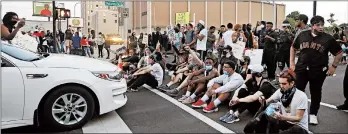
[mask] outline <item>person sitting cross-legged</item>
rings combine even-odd
[[[276,89],[277,88],[273,87],[271,83],[267,81],[268,80],[261,75],[264,70],[263,66],[258,64],[253,64],[255,65],[249,65],[248,67],[252,74],[252,78],[246,81],[243,87],[236,90],[229,104],[230,104],[230,111],[225,114],[224,116],[220,117],[220,120],[227,123],[233,123],[239,121],[239,114],[246,110],[248,110],[253,116],[257,112],[261,105],[262,104],[258,101],[259,97],[263,96],[267,99],[268,98],[273,94]]]
[[[163,61],[162,60],[162,55],[158,52],[156,52],[156,53],[150,56],[148,60],[148,63],[151,65],[146,67],[138,69],[132,76],[132,78],[127,84],[131,91],[138,91],[137,88],[145,84],[146,84],[153,88],[157,88],[158,86],[162,84],[164,72],[159,62]]]
[[[224,74],[209,81],[207,85],[208,90],[203,97],[193,104],[192,103],[192,107],[197,108],[203,108],[203,111],[209,113],[218,111],[218,110],[217,106],[223,101],[224,101],[228,98],[232,91],[233,91],[237,89],[243,85],[244,81],[244,80],[240,74],[234,72],[236,64],[232,61],[226,61],[223,66],[223,70]],[[215,99],[216,100],[212,99],[208,106],[206,102],[207,101],[208,101],[210,97],[215,96],[213,97],[214,99],[216,94],[219,96]]]

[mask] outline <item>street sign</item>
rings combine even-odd
[[[129,14],[129,8],[123,8],[123,13],[122,14],[123,18],[128,18]]]
[[[105,6],[111,6],[124,7],[124,2],[114,1],[105,1]]]

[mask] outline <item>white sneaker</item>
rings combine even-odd
[[[309,124],[316,125],[318,125],[318,120],[317,116],[313,115],[310,115],[310,117]]]

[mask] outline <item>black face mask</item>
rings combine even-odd
[[[252,76],[253,78],[258,77],[262,77],[262,74],[260,73],[252,73]]]
[[[251,31],[251,28],[249,27],[247,27],[247,31]]]
[[[240,62],[240,65],[243,66],[245,65],[245,62]]]
[[[227,55],[227,51],[223,51],[222,54],[226,56]]]
[[[318,30],[314,29],[314,34],[318,36],[322,34],[324,32],[319,32]]]
[[[17,21],[11,21],[10,20],[9,25],[13,26],[17,24]]]

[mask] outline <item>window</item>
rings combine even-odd
[[[90,16],[88,16],[88,20],[90,20]]]
[[[93,10],[91,10],[91,13],[93,13]]]
[[[1,63],[1,67],[15,67],[13,64],[6,59],[2,57],[1,58],[2,62]]]
[[[98,8],[98,5],[95,6]]]
[[[44,57],[41,57],[40,55],[25,48],[18,46],[6,44],[7,43],[2,42],[2,47],[1,45],[0,50],[10,56],[19,60],[28,61],[39,60]]]
[[[115,20],[115,23],[117,23],[117,20]]]
[[[87,11],[87,14],[90,14],[90,11]]]
[[[106,23],[106,19],[103,19],[104,23]]]
[[[88,22],[88,26],[90,26],[90,22]]]
[[[109,11],[110,10],[110,6],[108,6]]]
[[[89,34],[91,30],[92,29],[88,28],[88,32]]]

